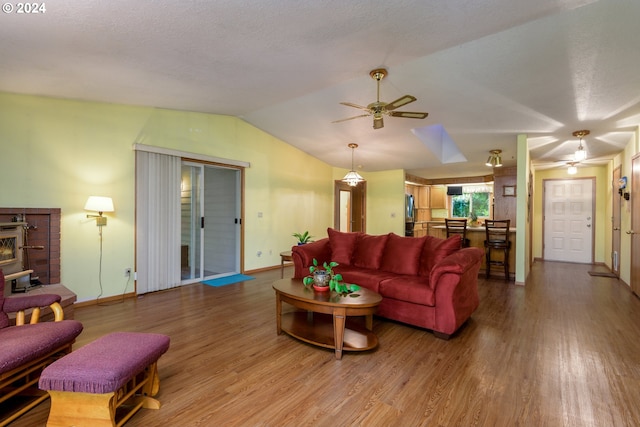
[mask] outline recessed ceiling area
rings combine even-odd
[[[415,128],[411,130],[416,137],[439,159],[442,164],[465,162],[468,160],[467,159],[446,131],[442,125],[432,125],[419,128]]]

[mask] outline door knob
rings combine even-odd
[[[613,230],[616,231],[620,230],[620,228],[618,227],[614,227]]]
[[[636,233],[632,230],[630,230],[625,233],[631,235],[634,234]]]
[[[590,228],[591,226],[591,224],[587,224],[587,227]]]

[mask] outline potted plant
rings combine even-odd
[[[293,233],[292,236],[296,238],[298,241],[298,245],[302,245],[310,242],[312,240],[310,240],[313,236],[310,235],[308,231],[303,232],[305,233]]]
[[[360,289],[359,285],[345,283],[343,282],[342,275],[333,271],[333,268],[339,265],[336,261],[332,261],[328,263],[324,262],[322,266],[318,266],[318,261],[314,258],[313,263],[309,268],[311,275],[307,276],[303,278],[303,284],[306,286],[312,285],[318,291],[334,291],[340,295],[345,296],[350,294],[354,297],[359,296],[356,294],[352,293]]]
[[[471,226],[475,226],[478,225],[478,219],[477,215],[473,210],[470,214],[470,224]]]

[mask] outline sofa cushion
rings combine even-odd
[[[435,306],[435,294],[434,290],[430,285],[428,277],[420,276],[403,275],[392,278],[381,280],[378,292],[385,298],[409,302],[411,303],[430,306]]]
[[[442,239],[431,236],[426,236],[421,257],[419,274],[422,276],[428,276],[435,265],[451,254],[455,252],[461,248],[460,241],[460,236],[455,235],[446,239]]]
[[[353,253],[356,245],[356,241],[361,233],[349,232],[343,232],[330,228],[327,231],[332,254],[331,255],[331,261],[334,261],[344,265],[351,265]]]
[[[414,275],[418,274],[420,259],[425,241],[424,237],[419,238],[398,236],[394,233],[390,233],[384,250],[380,268],[382,270],[399,274]]]
[[[356,241],[355,248],[352,259],[352,264],[357,267],[367,268],[379,270],[385,246],[389,236],[388,234],[382,235],[376,235],[360,234]]]
[[[84,328],[80,322],[73,320],[64,320],[57,322],[46,322],[5,328],[0,330],[0,342],[2,342],[2,352],[0,352],[0,373],[6,372],[45,355],[66,344],[72,343]]]

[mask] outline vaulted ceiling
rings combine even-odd
[[[136,1],[58,0],[36,15],[5,10],[0,19],[0,91],[203,112],[236,116],[333,166],[351,168],[350,142],[360,144],[354,156],[362,171],[401,169],[426,178],[484,175],[489,170],[484,164],[491,149],[502,149],[504,165],[515,164],[517,134],[528,134],[533,161],[544,167],[570,158],[579,141],[571,132],[582,129],[592,131],[584,142],[590,161],[609,159],[623,149],[640,122],[640,0],[324,0],[218,0],[214,1],[142,0]],[[384,116],[384,128],[373,130],[371,116],[335,123],[331,122],[364,113],[341,102],[366,106],[376,100],[376,83],[368,73],[381,66],[389,71],[380,84],[380,101],[389,102],[409,93],[418,100],[395,110],[429,112],[425,120]]]

